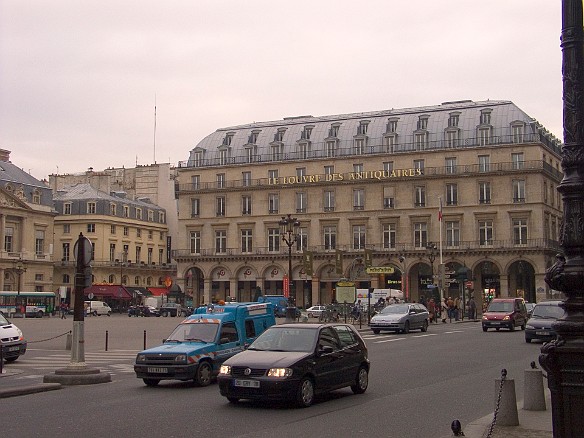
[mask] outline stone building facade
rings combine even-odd
[[[419,300],[422,295],[473,296],[484,303],[494,296],[522,296],[529,301],[538,301],[554,295],[544,282],[544,275],[559,249],[558,238],[563,205],[555,190],[561,180],[560,142],[535,120],[510,101],[456,101],[433,106],[317,117],[301,116],[219,129],[200,141],[177,170],[179,213],[179,239],[173,250],[179,285],[199,303],[231,297],[241,301],[253,299],[259,288],[263,293],[283,293],[286,276],[291,275],[290,287],[299,306],[329,303],[335,298],[337,281],[345,278],[355,282],[358,288],[393,288],[403,290],[408,300]],[[280,221],[289,214],[299,221],[298,235],[291,249],[292,273],[288,273],[289,249],[280,231]]]

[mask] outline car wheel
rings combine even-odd
[[[428,328],[428,321],[426,320],[424,320],[422,325],[421,330],[423,332],[427,332]]]
[[[378,329],[374,329],[372,330],[374,334],[379,334],[380,332],[380,330]]]
[[[165,311],[161,313],[161,316],[166,317],[168,316],[168,313]]]
[[[43,316],[43,312],[39,310],[36,316],[39,318],[42,318]]]
[[[361,366],[357,374],[355,383],[351,386],[351,390],[352,390],[354,394],[361,394],[365,392],[368,386],[368,373],[367,369],[363,366]]]
[[[532,339],[530,338],[525,338],[526,343],[531,343]]]
[[[406,321],[404,325],[403,332],[405,334],[409,333],[410,329],[410,325],[409,321]]]
[[[212,369],[211,364],[207,361],[202,361],[197,368],[196,375],[194,379],[195,383],[199,386],[203,387],[204,386],[208,386],[211,382],[212,373]]]
[[[228,401],[232,404],[236,404],[238,403],[240,399],[236,397],[227,397]]]
[[[308,315],[307,316],[311,318],[313,317],[312,313],[308,313]]]
[[[300,384],[298,388],[296,400],[299,407],[309,407],[313,403],[314,399],[314,385],[311,379],[305,376],[300,382]]]
[[[111,316],[111,311],[108,311],[107,314],[108,317]]]
[[[514,331],[515,329],[515,323],[513,322],[512,321],[509,327],[510,331]]]
[[[499,331],[501,329],[498,327],[497,326],[496,331]]]
[[[526,323],[524,322],[521,326],[521,330],[523,330],[524,331],[526,327]]]
[[[97,311],[93,311],[92,315],[93,313],[93,316],[98,316],[98,315]]]
[[[160,379],[156,379],[144,378],[143,380],[146,385],[152,387],[154,387],[158,385],[160,381]]]
[[[483,332],[487,332],[488,328],[484,326],[482,328]]]

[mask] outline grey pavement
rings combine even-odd
[[[538,438],[553,438],[550,392],[548,388],[544,388],[545,395],[546,411],[536,411],[524,410],[522,399],[517,404],[517,410],[519,421],[519,426],[494,426],[491,432],[490,438],[517,438],[521,437]],[[10,397],[26,395],[46,391],[57,390],[63,386],[59,383],[45,383],[31,384],[23,380],[9,379],[22,373],[17,367],[3,367],[3,371],[0,375],[0,399]],[[488,438],[493,418],[493,413],[462,426],[465,438]],[[369,330],[365,322],[361,327],[357,323],[355,328],[365,331]],[[453,321],[453,324],[477,321]],[[316,318],[310,318],[310,322],[317,322]],[[278,319],[278,323],[283,323],[284,319]],[[516,392],[520,392],[519,387]]]

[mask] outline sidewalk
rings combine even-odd
[[[522,438],[526,437],[533,438],[553,438],[551,402],[551,394],[548,388],[544,388],[545,393],[546,411],[527,411],[523,409],[523,401],[517,402],[517,407],[519,422],[519,426],[499,426],[495,425],[491,438]],[[493,413],[462,427],[465,437],[470,438],[483,438],[487,436],[493,417]]]

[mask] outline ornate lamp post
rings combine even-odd
[[[427,246],[426,247],[429,252],[428,255],[428,260],[430,261],[431,267],[431,271],[432,291],[433,291],[435,285],[434,284],[434,269],[433,265],[436,258],[437,252],[437,246],[436,244],[432,242],[428,242]]]
[[[20,316],[21,308],[22,303],[21,302],[20,292],[21,292],[21,275],[27,271],[26,263],[20,255],[18,260],[13,261],[13,271],[17,276],[17,289],[16,310],[16,314]],[[23,314],[25,318],[26,313],[26,309]]]
[[[562,0],[562,29],[561,40],[562,54],[564,145],[562,149],[562,166],[564,176],[558,188],[564,205],[563,218],[560,234],[560,242],[564,255],[558,255],[556,263],[546,273],[546,281],[551,288],[565,292],[566,298],[562,304],[566,312],[565,316],[552,325],[558,335],[557,339],[546,344],[541,348],[540,363],[548,374],[548,385],[551,392],[553,433],[554,438],[569,438],[581,436],[584,429],[584,387],[583,383],[584,367],[584,210],[584,83],[584,37],[582,0]]]
[[[288,247],[288,288],[289,290],[288,305],[286,312],[286,322],[291,322],[295,320],[296,316],[295,291],[292,280],[292,247],[298,239],[298,234],[300,223],[297,218],[292,218],[289,213],[286,217],[282,217],[282,219],[279,223],[282,239]]]

